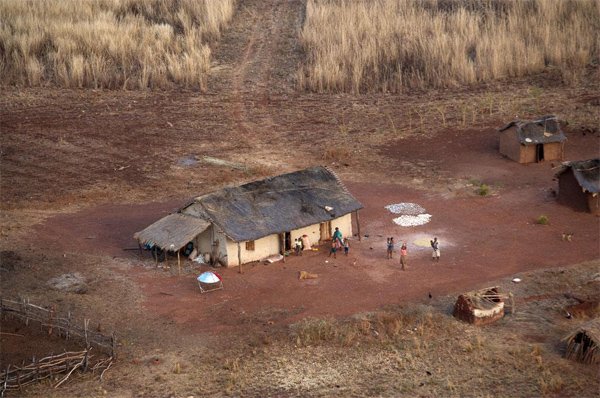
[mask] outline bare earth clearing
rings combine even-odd
[[[566,87],[550,72],[525,81],[502,82],[495,85],[409,95],[320,95],[295,92],[291,75],[302,58],[296,35],[303,18],[303,1],[245,1],[215,50],[216,60],[206,95],[190,91],[143,92],[4,88],[0,97],[2,230],[0,284],[3,297],[23,296],[38,304],[52,304],[101,324],[97,328],[118,332],[121,356],[102,382],[87,374],[51,392],[48,385],[33,386],[23,394],[33,396],[205,396],[209,395],[478,396],[596,396],[599,390],[598,369],[562,359],[560,339],[584,320],[564,318],[561,308],[571,303],[562,293],[597,294],[598,283],[589,283],[600,270],[600,236],[598,218],[555,204],[552,163],[521,166],[498,155],[496,129],[517,114],[522,118],[554,113],[567,121],[566,159],[585,159],[599,155],[599,104],[597,70],[591,70],[582,86]],[[194,277],[205,267],[186,265],[181,275],[155,268],[149,257],[140,260],[135,252],[122,249],[135,247],[132,234],[185,202],[188,198],[220,187],[318,164],[331,165],[365,207],[361,212],[362,242],[353,239],[350,256],[328,259],[322,249],[284,263],[247,265],[241,275],[234,269],[219,270],[226,282],[224,291],[200,296]],[[457,293],[497,283],[515,292],[518,313],[490,327],[476,328],[454,321],[448,313]],[[417,202],[433,216],[430,223],[417,227],[398,227],[384,205],[402,202]],[[49,290],[46,280],[70,271],[85,274],[89,288],[85,295]],[[385,236],[409,243],[409,270],[400,272],[398,261],[385,259]],[[355,336],[338,332],[346,322],[376,311],[388,314]],[[326,325],[313,328],[320,337],[310,342],[297,330],[305,318],[326,319]],[[434,236],[441,240],[442,262],[431,264],[428,249],[419,245]],[[244,167],[233,168],[203,161],[204,155],[238,163]],[[318,280],[297,281],[298,270],[318,273]],[[477,181],[491,186],[485,198],[475,194]],[[541,214],[549,216],[549,226],[534,223]],[[2,340],[2,361],[7,348],[18,340]],[[573,242],[561,241],[562,232],[574,233]],[[520,286],[509,283],[517,273],[525,280]],[[32,356],[36,347],[22,347]]]

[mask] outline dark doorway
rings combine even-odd
[[[289,232],[285,232],[284,240],[285,244],[285,251],[288,251],[292,249],[291,240],[291,233]]]
[[[544,160],[544,145],[542,144],[537,144],[536,147],[536,162],[539,162]]]

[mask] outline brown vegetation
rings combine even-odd
[[[598,2],[593,0],[571,1],[538,0],[530,1],[508,1],[448,0],[410,1],[388,0],[368,1],[308,0],[306,19],[301,35],[301,41],[307,56],[306,64],[296,73],[299,88],[317,91],[384,91],[399,92],[409,88],[448,87],[532,74],[551,68],[559,69],[565,82],[575,83],[587,65],[597,62],[598,32],[600,27]]]
[[[30,86],[53,84],[63,87],[116,88],[164,88],[173,84],[204,89],[210,64],[211,51],[207,43],[217,38],[222,28],[233,17],[235,0],[185,0],[174,2],[163,0],[116,0],[82,1],[76,5],[58,0],[6,0],[0,3],[0,72],[3,83]]]

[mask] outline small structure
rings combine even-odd
[[[305,236],[311,243],[330,239],[336,226],[345,237],[353,234],[351,213],[355,213],[359,237],[361,232],[357,211],[363,207],[347,190],[335,173],[324,167],[313,167],[306,169],[224,189],[197,197],[173,214],[159,220],[142,231],[135,233],[134,237],[140,244],[152,247],[157,246],[164,250],[178,251],[191,241],[199,253],[208,253],[213,264],[217,262],[225,266],[232,266],[260,260],[289,251],[294,240]]]
[[[526,121],[516,120],[509,123],[500,129],[500,153],[509,158],[522,164],[540,162],[546,160],[558,160],[562,161],[564,156],[564,144],[566,137],[560,127],[557,119],[554,115],[549,115],[533,121]]]
[[[217,290],[223,289],[222,278],[217,274],[213,272],[207,271],[198,276],[197,280],[201,293],[204,293]]]
[[[504,301],[505,295],[500,293],[498,287],[492,287],[465,293],[459,296],[455,304],[453,314],[454,317],[468,323],[476,325],[483,325],[495,322],[504,316],[505,305]]]
[[[582,325],[574,332],[565,338],[567,345],[565,356],[566,358],[589,364],[600,364],[600,317],[593,320]]]
[[[578,161],[564,162],[560,169],[555,176],[558,178],[558,202],[565,205],[569,206],[578,211],[587,211],[600,217],[600,158]]]

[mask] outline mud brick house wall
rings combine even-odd
[[[578,161],[565,162],[559,171],[556,175],[558,179],[558,195],[557,199],[559,203],[570,207],[577,211],[588,212],[600,217],[600,158]]]
[[[209,253],[212,258],[218,258],[220,263],[227,266],[233,266],[264,259],[291,249],[295,239],[306,234],[313,243],[330,239],[336,226],[346,236],[353,236],[351,212],[356,212],[363,207],[347,190],[335,173],[324,167],[315,167],[269,178],[234,187],[230,187],[198,197],[183,207],[174,215],[169,215],[133,236],[142,244],[159,244],[163,250],[177,251],[191,241],[199,253]],[[170,240],[164,237],[168,230],[177,242],[172,248]]]
[[[504,301],[500,298],[498,288],[494,287],[466,293],[462,294],[458,297],[453,310],[453,316],[462,321],[476,325],[484,325],[492,323],[504,317]]]
[[[505,156],[519,163],[523,164],[539,162],[546,160],[563,160],[566,137],[560,128],[559,124],[555,116],[545,116],[537,120],[531,121],[522,121],[518,120],[509,123],[500,129],[500,153]]]

